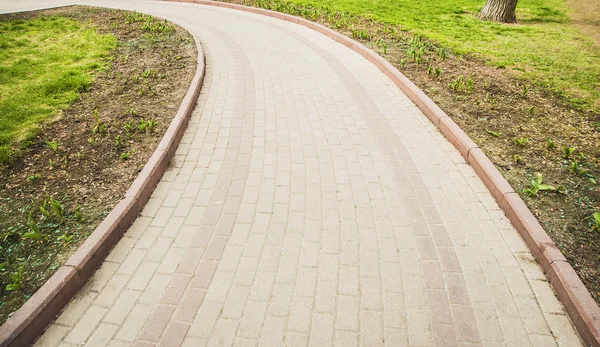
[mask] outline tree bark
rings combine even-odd
[[[505,23],[516,23],[516,18],[515,11],[518,0],[487,0],[485,5],[479,14],[479,18],[484,20],[488,20],[500,22]]]

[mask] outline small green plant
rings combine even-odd
[[[594,221],[594,225],[592,228],[598,231],[600,231],[600,212],[594,212],[592,216]]]
[[[34,211],[31,211],[28,218],[28,222],[30,230],[24,234],[23,234],[22,238],[25,239],[34,239],[40,241],[42,240],[42,236],[39,227],[32,217],[32,212]]]
[[[59,151],[58,150],[59,144],[58,140],[52,141],[50,141],[46,140],[45,143],[55,152]]]
[[[524,85],[522,91],[522,93],[521,93],[523,97],[527,97],[530,87],[526,85]]]
[[[589,182],[594,185],[598,185],[597,184],[596,180],[592,177],[589,177]]]
[[[119,135],[117,135],[115,139],[115,144],[118,149],[120,149],[122,146],[122,137]]]
[[[515,138],[514,140],[517,145],[521,147],[523,147],[527,144],[528,140],[527,138]]]
[[[125,152],[120,155],[121,160],[125,160],[124,161],[129,159],[134,152],[132,151],[128,151],[130,152]]]
[[[53,198],[50,199],[50,204],[55,215],[59,218],[61,222],[64,222],[65,218],[65,211],[63,205],[58,201]]]
[[[149,133],[154,133],[154,131],[156,127],[158,124],[156,121],[152,120],[148,120],[146,124],[147,124],[147,126]]]
[[[464,78],[463,75],[459,75],[456,80],[450,84],[450,88],[455,92],[459,91],[463,86],[464,82],[463,81]]]
[[[405,58],[401,60],[400,63],[402,67],[406,67],[405,66],[408,61],[408,58]]]
[[[556,148],[556,144],[555,141],[549,138],[547,138],[547,144],[546,146],[547,150],[554,150]]]
[[[41,179],[41,175],[38,173],[35,174],[27,177],[27,181],[32,182],[36,180],[37,180]]]
[[[531,106],[529,109],[529,114],[532,115],[533,115],[535,110],[535,106]]]
[[[22,279],[24,267],[24,265],[21,265],[19,269],[16,273],[10,273],[10,277],[12,282],[13,283],[7,284],[5,289],[8,291],[18,291],[22,288],[23,284]]]
[[[50,168],[55,168],[55,162],[51,159],[49,159],[49,162]]]
[[[84,216],[83,214],[81,205],[78,205],[75,210],[75,215],[78,221],[82,222],[84,220]]]
[[[132,108],[128,108],[126,112],[125,110],[125,115],[136,116],[137,114],[137,112]]]
[[[387,49],[388,47],[386,41],[380,38],[380,39],[377,40],[377,45],[382,48],[384,56],[385,55],[387,54]]]
[[[573,154],[574,153],[576,148],[572,147],[564,146],[564,159],[570,159],[570,158]]]
[[[65,233],[57,238],[59,241],[63,241],[65,245],[70,243],[73,240],[74,236],[75,235],[67,235],[67,233]]]
[[[131,137],[133,133],[133,126],[134,122],[135,121],[131,120],[123,126],[123,128],[127,136],[127,137]]]
[[[519,165],[522,161],[522,157],[520,155],[516,154],[513,156],[514,162],[515,160],[515,165]]]
[[[574,160],[571,164],[569,168],[570,171],[575,174],[579,176],[583,176],[587,174],[590,171],[584,168],[583,168],[577,160]]]
[[[530,183],[532,187],[530,188],[524,188],[523,192],[530,195],[530,196],[534,196],[538,194],[539,191],[554,191],[559,190],[551,185],[543,184],[543,181],[542,174],[538,173],[537,175],[537,179],[531,179]]]
[[[500,132],[496,132],[491,130],[487,130],[487,133],[495,137],[499,137],[504,133]]]
[[[466,80],[465,83],[466,88],[469,93],[472,93],[474,89],[474,80],[472,74],[469,74],[469,75]]]
[[[40,211],[45,218],[50,218],[50,214],[47,203],[47,200],[44,200],[42,204],[39,208]]]
[[[146,133],[148,128],[148,125],[146,121],[145,120],[141,120],[138,125],[137,127],[140,132],[142,133]]]
[[[430,76],[433,72],[433,67],[430,65],[429,64],[427,71],[428,75]]]
[[[439,78],[442,72],[442,68],[440,67],[436,67],[434,73],[436,78]]]
[[[439,57],[443,60],[447,59],[446,58],[446,51],[444,47],[440,47],[437,49],[437,53]]]

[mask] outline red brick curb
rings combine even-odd
[[[91,276],[138,215],[166,170],[173,155],[183,135],[200,92],[205,72],[204,55],[198,37],[190,32],[194,38],[198,53],[196,73],[176,115],[169,126],[158,146],[126,193],[124,197],[61,268],[6,322],[0,328],[0,347],[9,346],[30,346],[35,340],[56,317]]]
[[[485,154],[453,120],[420,89],[390,63],[362,44],[320,24],[301,18],[273,11],[240,5],[209,0],[168,0],[178,2],[189,2],[244,11],[276,18],[305,26],[323,34],[355,51],[374,64],[400,88],[438,128],[459,151],[480,177],[526,243],[548,277],[557,294],[586,345],[600,347],[600,308],[593,299],[569,263],[522,200]]]

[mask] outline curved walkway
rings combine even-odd
[[[563,309],[532,256],[473,170],[409,99],[373,65],[347,48],[302,26],[256,15],[199,5],[142,2],[105,2],[101,5],[141,11],[168,18],[195,32],[202,41],[207,63],[206,78],[196,109],[172,165],[139,217],[91,280],[38,341],[39,346],[130,346],[204,346],[308,346],[434,346],[556,346],[581,345]]]

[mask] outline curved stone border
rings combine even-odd
[[[198,37],[188,30],[194,39],[198,53],[196,72],[177,113],[170,124],[157,148],[129,188],[124,197],[111,211],[86,240],[68,260],[37,292],[0,327],[0,347],[9,346],[26,346],[31,344],[55,318],[89,279],[138,215],[168,167],[187,126],[201,89],[205,72],[204,54]],[[177,25],[185,29],[181,24]]]
[[[321,33],[355,51],[374,64],[400,88],[438,128],[441,132],[458,150],[479,176],[519,233],[546,274],[575,326],[587,346],[600,346],[600,308],[593,299],[572,267],[519,196],[485,154],[457,124],[419,88],[390,63],[362,44],[320,24],[301,18],[265,9],[209,0],[168,0],[178,2],[187,2],[239,10],[272,17],[299,24]]]

